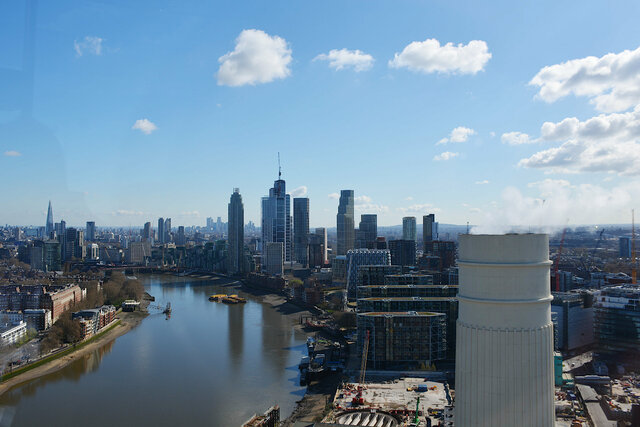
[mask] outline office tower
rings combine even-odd
[[[346,268],[347,286],[348,298],[356,298],[358,273],[360,266],[387,265],[391,265],[391,256],[389,250],[363,249],[352,249],[347,252],[346,259]]]
[[[434,229],[435,215],[433,214],[423,215],[423,243],[425,249],[430,242],[434,240]],[[426,248],[425,250],[425,254],[427,252]]]
[[[152,239],[152,235],[151,224],[150,222],[146,222],[144,225],[142,236],[143,240],[147,241],[151,241]]]
[[[294,230],[293,234],[294,240],[294,260],[306,267],[308,263],[309,226],[309,198],[293,198],[294,218]]]
[[[337,255],[346,255],[347,251],[353,249],[355,244],[354,213],[354,190],[341,190],[337,218]]]
[[[217,217],[216,224],[216,232],[221,233],[223,233],[223,227],[221,219],[221,217]]]
[[[389,250],[391,254],[391,265],[412,266],[416,264],[416,244],[415,240],[392,240],[388,242]]]
[[[309,235],[308,252],[308,266],[312,268],[316,268],[324,266],[324,251],[323,240],[321,236],[314,233]]]
[[[186,238],[184,226],[179,226],[175,242],[177,245],[184,246],[186,243]]]
[[[619,256],[623,258],[627,258],[631,257],[631,239],[628,237],[620,237],[619,240]]]
[[[214,222],[212,217],[207,217],[206,220],[206,225],[207,231],[213,231],[214,226]]]
[[[356,234],[356,247],[361,248],[374,249],[377,236],[377,214],[362,214],[358,230]]]
[[[555,425],[554,391],[553,326],[551,319],[550,269],[548,236],[543,234],[501,235],[467,235],[459,235],[460,257],[458,261],[460,278],[458,319],[457,324],[455,425],[461,427],[474,426],[523,426],[550,427]]]
[[[594,325],[594,332],[598,355],[606,361],[620,363],[637,368],[639,364],[638,353],[640,346],[640,290],[637,285],[620,285],[608,287],[599,291],[594,303],[595,312]]]
[[[171,222],[171,218],[166,218],[164,222],[164,243],[170,243],[172,240]]]
[[[228,206],[228,230],[229,252],[229,272],[232,274],[242,274],[246,271],[244,259],[244,210],[242,198],[239,192],[239,188],[234,188],[234,191],[230,198]]]
[[[286,185],[285,181],[281,179],[281,174],[279,171],[279,179],[274,182],[274,187],[269,189],[269,196],[262,197],[262,233],[263,255],[266,253],[267,243],[272,242],[278,242],[283,244],[284,258],[285,262],[291,262],[291,216],[290,212],[291,208],[290,195],[286,193]]]
[[[326,228],[322,227],[317,227],[319,228],[315,228],[315,234],[319,236],[320,236],[322,245],[323,245],[323,264],[329,263],[328,262],[328,251],[327,232]]]
[[[283,263],[284,261],[284,244],[281,242],[267,242],[265,245],[265,255],[263,265],[263,272],[269,275],[282,275],[284,271]]]
[[[52,238],[51,233],[56,230],[54,230],[53,214],[51,201],[49,201],[47,216],[45,228],[45,238],[48,239]]]
[[[49,240],[44,242],[44,252],[43,256],[44,260],[44,264],[47,271],[56,271],[61,270],[61,246],[59,241],[53,240]]]
[[[415,242],[417,238],[416,231],[416,217],[403,217],[403,240],[412,240]]]
[[[165,238],[164,220],[161,216],[158,220],[158,226],[157,230],[158,234],[157,237],[158,241],[161,245],[165,243],[164,237]]]
[[[90,242],[96,241],[95,240],[95,222],[93,221],[87,221],[86,224],[86,230],[85,239]]]

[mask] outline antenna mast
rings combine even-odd
[[[280,181],[281,177],[281,169],[280,158],[280,154],[278,151],[278,178]]]

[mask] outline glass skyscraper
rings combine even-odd
[[[353,249],[355,244],[354,213],[354,190],[341,190],[337,218],[337,255],[346,255],[348,250]]]
[[[229,252],[229,272],[233,274],[241,274],[245,272],[244,251],[244,209],[241,195],[239,193],[239,189],[235,188],[228,205],[228,230]]]
[[[294,216],[294,234],[294,260],[304,266],[308,264],[309,225],[309,198],[293,198]]]
[[[274,242],[278,242],[283,243],[284,249],[284,262],[291,262],[291,217],[290,213],[291,209],[290,195],[286,193],[286,185],[285,181],[281,179],[279,173],[279,179],[274,182],[274,186],[269,191],[269,196],[262,197],[262,237],[263,259],[266,259],[266,253],[267,243]]]

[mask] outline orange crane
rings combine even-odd
[[[555,291],[556,292],[560,292],[560,280],[558,272],[561,253],[562,253],[565,237],[566,235],[567,227],[564,227],[560,243],[556,257],[554,269]]]
[[[352,400],[352,404],[355,406],[359,405],[364,404],[364,400],[362,396],[366,371],[366,367],[369,347],[370,332],[371,331],[367,330],[363,344],[363,351],[362,356],[360,373],[359,382],[356,395]]]

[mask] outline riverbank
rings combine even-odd
[[[77,349],[70,348],[71,352],[67,353],[67,350],[63,350],[61,355],[43,363],[39,364],[43,360],[34,362],[34,367],[25,367],[27,370],[9,378],[0,383],[0,396],[12,388],[16,386],[60,370],[76,360],[90,353],[121,336],[138,326],[148,314],[147,308],[150,301],[144,298],[140,306],[140,311],[132,312],[120,312],[117,317],[117,323],[98,335],[89,339],[85,346],[82,342]]]

